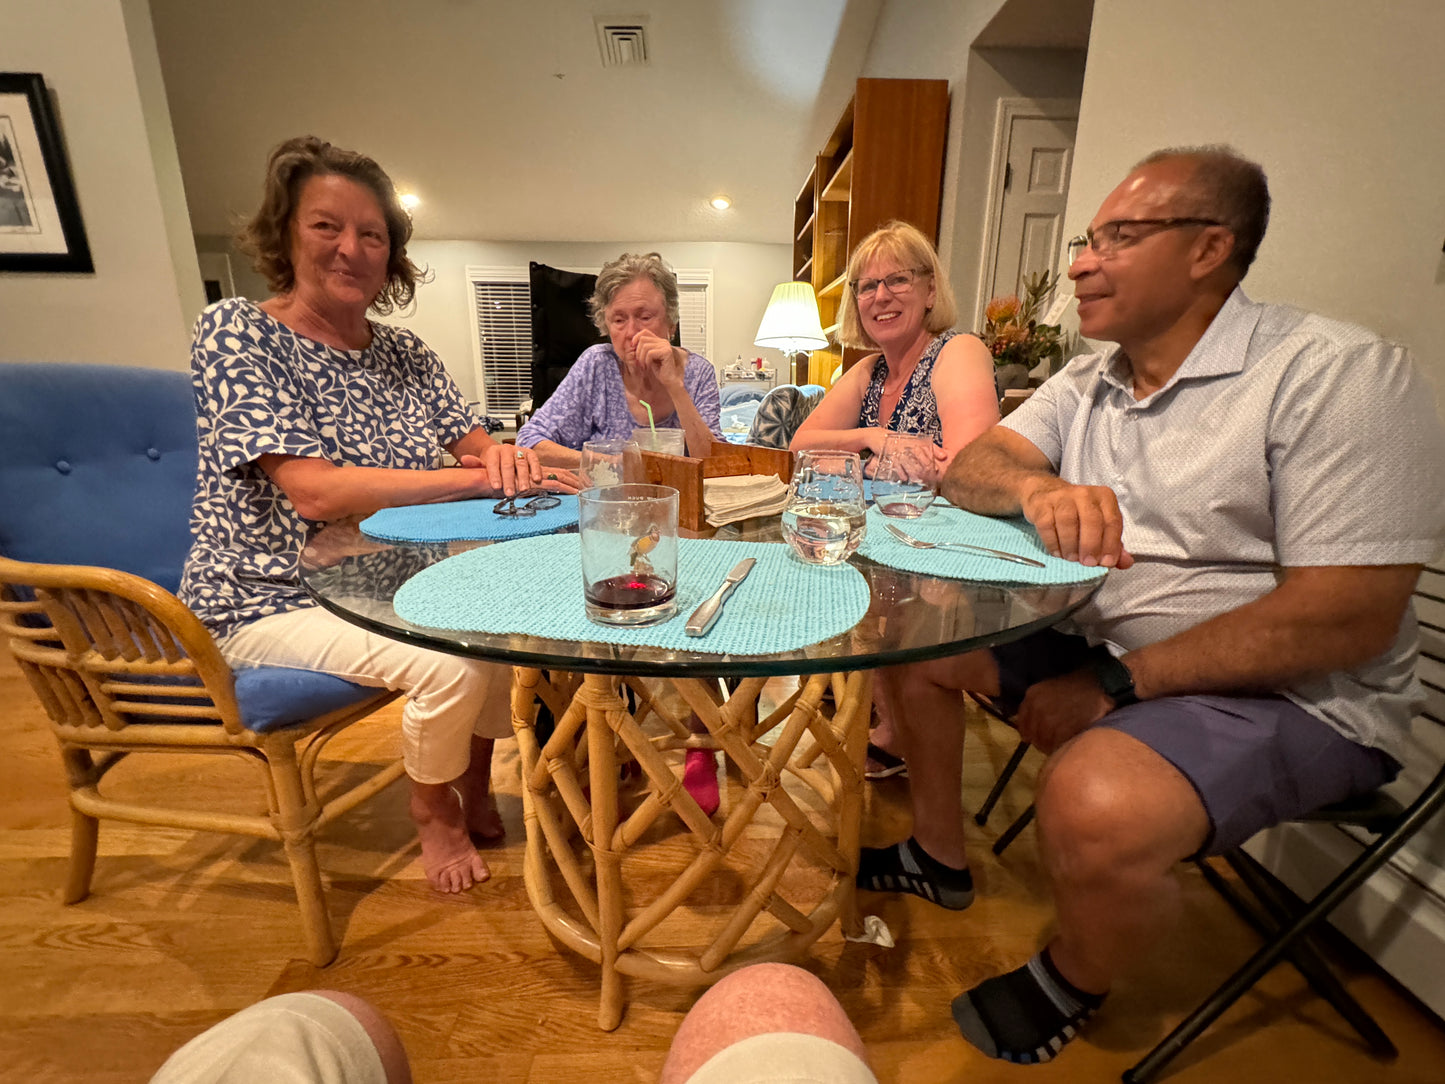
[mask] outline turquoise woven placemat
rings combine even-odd
[[[968,580],[1049,585],[1083,582],[1104,576],[1107,570],[1100,567],[1093,568],[1051,556],[1044,550],[1033,527],[1021,518],[1001,519],[976,515],[950,506],[932,506],[924,516],[910,520],[888,518],[870,506],[867,515],[867,535],[858,552],[874,561],[901,570]],[[905,545],[884,528],[889,521],[918,540],[933,542],[955,541],[979,545],[1043,561],[1045,567],[1037,568],[989,557],[950,550],[920,550]]]
[[[762,655],[798,649],[844,633],[865,616],[871,592],[862,574],[847,564],[826,567],[805,564],[784,544],[715,540],[679,539],[679,579],[676,616],[664,624],[645,628],[622,628],[596,624],[585,617],[578,534],[566,534],[484,547],[451,557],[413,576],[394,596],[396,614],[414,624],[434,628],[655,647],[717,654]],[[692,611],[719,586],[730,569],[746,556],[758,561],[747,579],[734,591],[716,625],[704,638],[687,637],[683,628]]]
[[[578,499],[573,495],[558,494],[561,504],[555,508],[540,510],[533,516],[498,516],[492,510],[501,498],[495,498],[384,508],[361,522],[360,527],[365,534],[387,541],[420,542],[443,542],[469,540],[504,540],[548,534],[579,522]]]

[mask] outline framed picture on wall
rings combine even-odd
[[[93,272],[93,266],[58,125],[42,76],[35,73],[0,73],[0,272]]]

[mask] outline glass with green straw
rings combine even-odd
[[[648,427],[635,427],[632,436],[640,448],[646,451],[660,452],[671,455],[682,456],[686,454],[685,432],[681,429],[657,428],[652,407],[648,402],[639,399],[639,403],[646,409],[648,417]]]

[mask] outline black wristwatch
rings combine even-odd
[[[1095,677],[1104,693],[1114,701],[1116,707],[1123,707],[1138,702],[1132,675],[1127,666],[1118,658],[1108,655],[1093,664],[1092,669]]]

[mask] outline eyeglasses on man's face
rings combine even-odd
[[[929,273],[929,269],[920,267],[903,269],[880,278],[869,278],[853,280],[850,284],[856,298],[861,301],[871,298],[875,295],[880,287],[884,287],[893,295],[903,294],[913,290],[917,275]]]
[[[1218,226],[1223,224],[1216,220],[1197,217],[1171,217],[1166,218],[1126,219],[1109,221],[1069,241],[1067,252],[1071,264],[1081,256],[1086,248],[1091,249],[1099,259],[1109,259],[1122,249],[1127,248],[1161,231],[1191,226]]]
[[[560,498],[541,489],[528,489],[500,501],[492,508],[495,514],[506,516],[528,517],[533,516],[539,511],[558,507],[561,503]],[[526,501],[518,505],[517,501]]]

